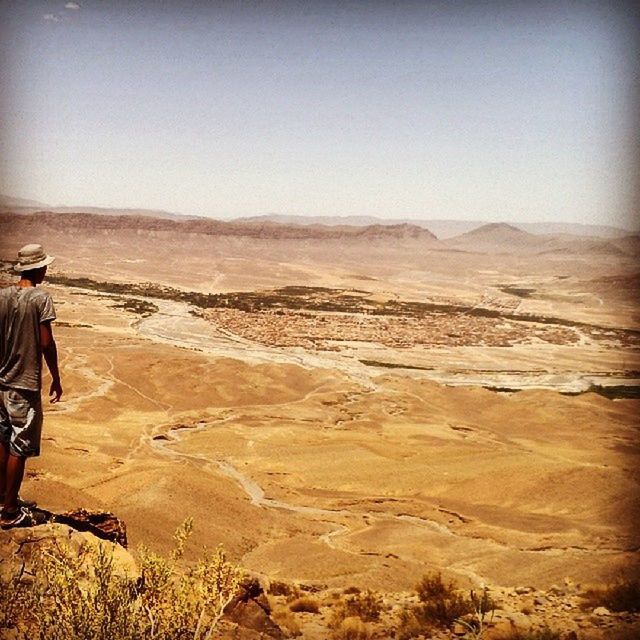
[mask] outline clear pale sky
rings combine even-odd
[[[493,2],[145,2],[0,0],[0,192],[55,204],[156,208],[183,213],[224,217],[270,213],[521,221],[563,221],[636,227],[633,210],[637,187],[637,35],[630,6],[610,3]]]

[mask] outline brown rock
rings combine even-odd
[[[81,549],[87,545],[105,544],[89,533],[81,532],[61,523],[50,522],[39,526],[4,531],[0,532],[0,580],[6,581],[21,575],[21,581],[26,582],[31,581],[33,574],[32,566],[33,554],[50,545],[67,547],[72,553],[79,553]],[[121,545],[109,543],[114,563],[114,569],[117,574],[134,578],[138,575],[138,570],[133,556]]]
[[[258,580],[251,577],[241,584],[238,593],[225,609],[225,616],[240,626],[257,631],[277,640],[284,638],[282,630],[270,617],[271,612],[268,601]]]
[[[85,509],[79,508],[65,513],[53,515],[52,521],[65,524],[79,531],[89,532],[102,539],[117,543],[127,549],[127,536],[125,523],[118,518],[113,514],[109,512],[90,511]]]

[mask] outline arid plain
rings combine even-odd
[[[274,579],[392,590],[410,589],[427,570],[440,570],[464,584],[529,585],[544,589],[565,579],[598,584],[638,567],[640,469],[637,410],[640,334],[637,266],[638,237],[610,239],[534,235],[499,224],[444,241],[412,226],[355,228],[254,224],[214,227],[154,219],[64,214],[17,215],[1,213],[0,260],[5,260],[4,282],[17,247],[38,240],[57,258],[44,286],[53,294],[58,314],[55,331],[61,358],[65,397],[60,404],[47,408],[43,455],[30,466],[23,491],[53,511],[79,506],[111,510],[126,522],[131,540],[168,549],[175,526],[192,515],[196,546],[223,543],[243,566]]]

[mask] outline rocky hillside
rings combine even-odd
[[[37,637],[55,640],[61,639],[128,640],[148,638],[185,638],[204,639],[206,631],[215,629],[217,638],[235,638],[239,640],[282,639],[286,635],[271,617],[270,604],[259,581],[227,562],[221,550],[202,559],[194,569],[179,562],[188,531],[184,529],[176,534],[176,548],[168,559],[143,549],[134,554],[127,549],[125,524],[111,514],[78,510],[63,514],[55,514],[37,509],[35,513],[42,522],[37,526],[0,532],[0,639],[28,640]]]
[[[21,640],[34,637],[71,640],[88,637],[103,640],[143,638],[205,638],[199,628],[215,630],[213,637],[245,640],[298,637],[314,640],[357,640],[399,638],[518,640],[629,640],[640,637],[640,582],[630,580],[610,589],[590,590],[568,579],[542,592],[525,585],[466,592],[436,573],[421,578],[414,592],[385,593],[348,588],[331,590],[320,584],[296,584],[248,576],[227,561],[221,549],[190,567],[179,561],[192,526],[186,523],[176,534],[176,550],[166,559],[143,548],[133,555],[126,547],[126,527],[114,515],[78,510],[64,514],[39,513],[46,522],[35,527],[0,532],[0,637]]]
[[[437,243],[437,239],[431,232],[418,226],[406,224],[394,225],[377,225],[362,227],[352,227],[348,226],[334,227],[318,225],[286,225],[268,222],[257,222],[252,224],[228,222],[210,219],[191,219],[177,220],[129,215],[116,216],[110,215],[102,215],[98,216],[86,213],[63,213],[39,212],[28,215],[9,213],[0,214],[0,233],[30,231],[42,234],[48,230],[83,231],[129,231],[138,233],[151,232],[163,232],[169,234],[193,234],[209,236],[225,236],[244,237],[268,240],[293,239],[302,240],[386,240],[409,239]]]

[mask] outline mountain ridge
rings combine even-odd
[[[366,227],[333,227],[317,225],[308,226],[300,225],[285,225],[266,222],[251,225],[203,218],[198,219],[182,218],[178,220],[145,216],[123,215],[116,216],[98,215],[82,212],[70,213],[59,213],[47,211],[39,211],[28,215],[17,213],[3,213],[0,218],[0,224],[10,224],[16,227],[60,228],[61,223],[66,229],[99,230],[141,230],[151,232],[182,233],[222,236],[248,237],[264,239],[298,239],[339,240],[343,241],[365,239],[369,241],[374,240],[399,239],[425,241],[431,243],[438,243],[436,236],[426,229],[413,225],[374,225]]]
[[[126,215],[184,220],[222,220],[239,224],[248,224],[273,223],[304,226],[320,225],[325,226],[393,226],[405,224],[426,228],[438,238],[442,240],[458,236],[492,222],[488,220],[464,220],[412,218],[387,218],[365,215],[350,215],[342,216],[332,215],[314,216],[278,214],[270,213],[251,216],[224,217],[220,218],[141,208],[126,208],[58,205],[54,206],[36,201],[0,194],[0,210],[9,213],[34,213],[40,211],[47,211],[57,213],[88,213],[96,215]],[[617,239],[639,233],[639,229],[622,228],[611,225],[598,225],[582,223],[558,222],[530,222],[508,221],[510,225],[536,235],[565,234]]]

